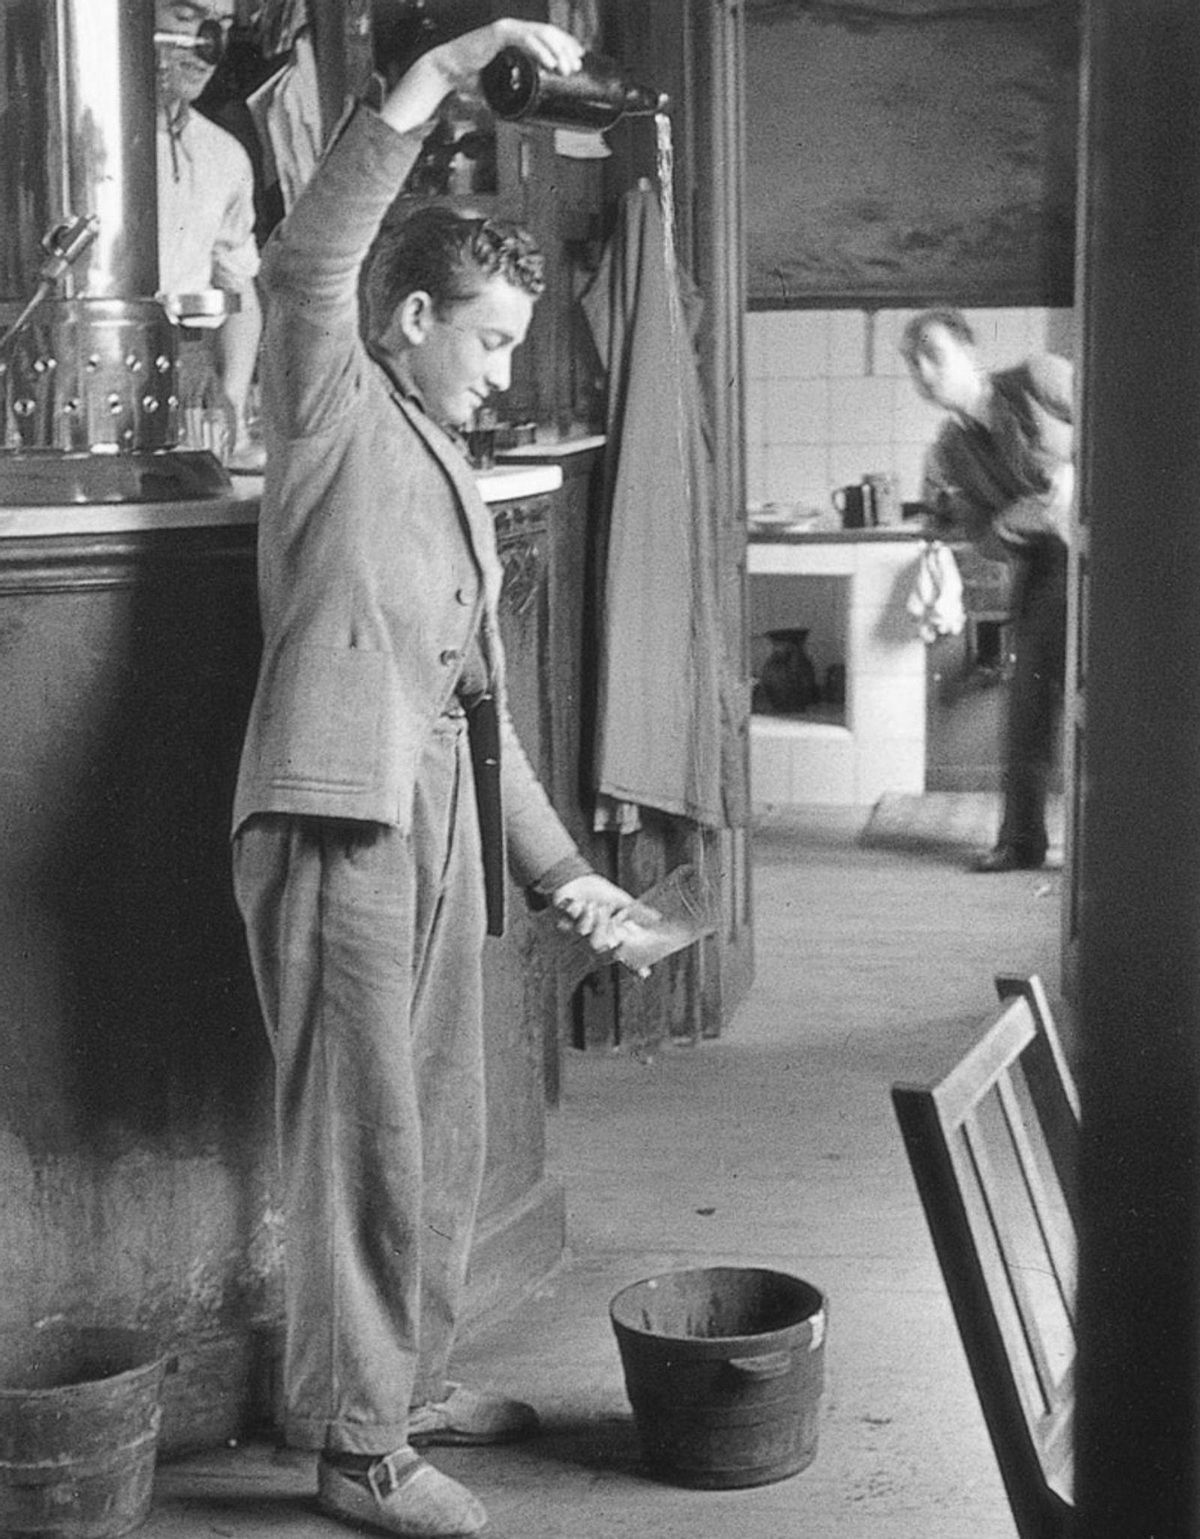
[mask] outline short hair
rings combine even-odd
[[[536,299],[545,289],[545,257],[530,235],[516,223],[462,213],[442,205],[428,205],[400,223],[384,225],[370,254],[365,283],[366,319],[368,335],[375,340],[386,330],[399,306],[411,293],[422,291],[429,294],[437,311],[474,297],[482,283],[498,275]]]
[[[973,330],[962,311],[948,307],[936,307],[922,311],[910,319],[905,326],[900,340],[900,352],[905,359],[911,359],[916,356],[930,330],[936,327],[942,328],[958,341],[968,346],[975,347],[975,336]]]

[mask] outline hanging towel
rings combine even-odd
[[[582,304],[607,375],[604,521],[598,544],[598,649],[593,779],[599,827],[635,827],[625,803],[652,808],[715,828],[743,821],[745,797],[734,680],[726,665],[719,610],[714,479],[705,433],[698,370],[657,196],[647,184],[625,193],[618,210],[617,226]]]
[[[915,583],[907,601],[907,611],[917,621],[919,633],[923,641],[931,643],[941,636],[959,634],[965,626],[962,579],[952,550],[939,540],[925,543],[919,560]]]
[[[279,185],[285,213],[292,207],[315,168],[321,153],[322,135],[317,63],[311,31],[304,31],[295,36],[287,63],[250,96],[247,103],[263,146],[264,176],[269,185]]]

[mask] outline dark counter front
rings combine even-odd
[[[143,509],[126,529],[33,536],[26,520],[0,541],[0,641],[5,725],[0,752],[0,977],[0,1113],[0,1329],[58,1316],[154,1329],[180,1360],[164,1389],[163,1451],[217,1444],[273,1417],[281,1310],[282,1225],[276,1197],[272,1071],[231,889],[227,831],[233,783],[258,660],[254,506],[246,502],[195,527],[155,528]],[[541,963],[541,930],[516,896],[510,934],[487,950],[489,1157],[468,1310],[475,1317],[507,1304],[558,1262],[564,1242],[564,1194],[544,1173],[545,1043],[556,1007],[554,978]],[[516,723],[543,774],[552,764],[546,673],[549,495],[495,505],[506,576],[502,615]]]
[[[0,776],[0,940],[3,1139],[0,1218],[0,1307],[4,1324],[25,1325],[53,1316],[153,1328],[180,1354],[180,1371],[168,1380],[162,1446],[208,1442],[229,1434],[252,1411],[253,1369],[279,1311],[280,1232],[274,1196],[271,1071],[230,888],[228,844],[229,798],[258,656],[252,523],[197,528],[10,538],[0,541],[0,662],[4,679],[3,772]]]

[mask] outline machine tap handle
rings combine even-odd
[[[39,277],[43,282],[51,284],[57,282],[94,242],[100,229],[100,220],[95,213],[79,217],[71,216],[61,224],[54,227],[43,237],[42,245],[48,256],[39,269]]]

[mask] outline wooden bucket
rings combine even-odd
[[[650,1468],[679,1484],[708,1488],[743,1487],[776,1481],[805,1469],[816,1455],[819,1407],[824,1381],[825,1298],[815,1287],[787,1274],[763,1269],[718,1267],[666,1273],[629,1286],[615,1296],[609,1308],[644,1457]]]
[[[140,1332],[100,1328],[76,1328],[63,1325],[0,1336],[0,1533],[27,1539],[114,1539],[143,1523],[149,1511],[161,1413],[159,1398],[166,1362],[153,1341]]]

